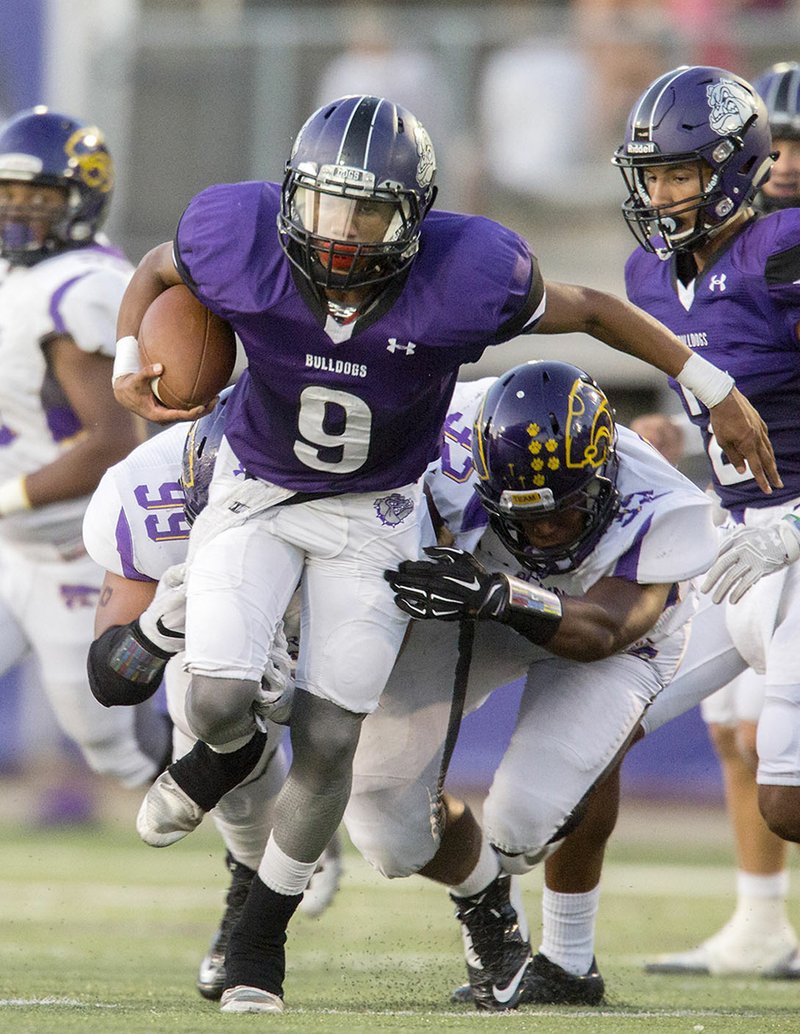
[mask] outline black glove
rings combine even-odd
[[[466,618],[502,619],[508,599],[508,581],[502,574],[490,574],[472,554],[450,547],[428,547],[423,552],[435,562],[419,561],[403,561],[396,570],[386,570],[384,576],[396,594],[395,603],[401,610],[415,618],[437,618],[443,620],[458,620]]]

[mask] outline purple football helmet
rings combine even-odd
[[[647,250],[666,258],[673,251],[695,247],[710,237],[752,199],[769,174],[774,158],[767,112],[763,100],[746,80],[723,69],[700,66],[681,66],[654,80],[633,107],[627,125],[625,140],[611,159],[621,170],[630,194],[622,207],[625,220],[637,240]],[[700,193],[673,205],[653,207],[642,174],[647,167],[705,162],[708,169],[707,183]],[[695,211],[694,225],[682,230],[676,217]]]
[[[800,139],[800,65],[796,62],[784,62],[773,65],[754,79],[753,86],[763,99],[767,109],[769,122],[773,138]]]
[[[766,104],[773,141],[800,141],[800,65],[796,62],[786,62],[773,65],[756,78],[753,84]],[[790,207],[797,207],[800,202],[800,198],[793,192],[785,194],[772,191],[768,194],[762,191],[756,198],[756,206],[760,212],[769,212]]]
[[[417,254],[422,220],[435,199],[435,156],[428,133],[412,113],[387,100],[370,96],[349,96],[331,102],[313,113],[298,133],[286,167],[278,224],[282,246],[289,259],[315,288],[347,289],[383,283],[403,272]],[[362,240],[365,218],[379,228]]]
[[[505,546],[522,565],[540,576],[574,570],[592,551],[617,511],[620,499],[616,487],[618,463],[615,450],[616,431],[612,410],[607,397],[587,373],[571,364],[553,361],[532,361],[510,369],[493,384],[484,397],[475,422],[472,440],[473,461],[478,475],[477,491],[489,516],[490,524]],[[585,515],[582,530],[573,541],[541,550],[531,545],[525,533],[525,524],[574,509]]]
[[[180,483],[184,493],[184,509],[188,523],[192,525],[199,514],[207,505],[209,487],[212,477],[220,444],[224,433],[226,417],[226,403],[235,386],[231,386],[220,392],[217,404],[212,412],[196,420],[189,429],[184,445],[180,478]]]
[[[41,225],[42,213],[30,207],[0,203],[0,253],[15,264],[32,264],[59,250],[84,244],[92,240],[106,216],[114,183],[114,166],[100,129],[40,106],[16,115],[0,131],[0,181],[11,181],[63,188],[66,196],[64,206],[51,218],[44,241],[34,227],[37,222]]]

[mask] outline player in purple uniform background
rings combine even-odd
[[[797,448],[796,413],[800,396],[800,210],[786,209],[759,218],[751,207],[755,191],[767,180],[774,158],[766,105],[748,82],[729,72],[718,68],[681,67],[658,78],[634,105],[623,143],[614,156],[630,190],[623,214],[641,245],[625,265],[628,297],[656,317],[715,365],[732,373],[767,421],[785,485],[768,499],[748,472],[734,470],[708,422],[707,409],[685,386],[673,383],[690,418],[702,431],[711,466],[714,488],[733,525],[744,525],[728,542],[703,587],[721,601],[730,590],[727,620],[738,650],[756,670],[766,672],[765,700],[757,732],[759,807],[770,828],[786,840],[800,841],[800,677],[796,657],[797,632],[800,627],[800,570],[785,566],[800,554],[800,453]],[[775,573],[740,597],[760,575],[770,570]]]
[[[647,965],[648,971],[662,973],[755,973],[773,979],[797,979],[800,975],[800,948],[786,909],[789,881],[786,843],[768,829],[758,809],[756,733],[763,700],[763,677],[752,670],[701,703],[702,713],[723,772],[726,804],[731,821],[737,863],[735,912],[721,929],[692,949],[661,955]],[[800,205],[800,64],[785,61],[768,68],[752,82],[765,103],[777,157],[769,178],[761,187],[754,201],[755,210],[764,213]],[[720,579],[718,598],[735,588],[741,589],[771,568],[783,567],[792,554],[779,534],[782,525],[767,529],[743,527],[736,536],[727,540],[726,549],[711,579]]]
[[[120,343],[114,378],[117,400],[146,419],[164,422],[200,415],[161,408],[149,388],[158,367],[139,368],[136,335],[148,304],[172,284],[186,283],[204,304],[231,323],[242,341],[249,365],[235,387],[207,507],[192,529],[187,590],[187,665],[192,677],[186,712],[195,734],[221,755],[237,753],[255,733],[252,704],[273,630],[303,574],[303,623],[292,731],[293,765],[276,806],[275,826],[226,957],[228,984],[220,1004],[224,1012],[282,1012],[286,927],[347,802],[361,718],[375,708],[403,638],[407,619],[394,606],[382,572],[418,555],[419,478],[435,453],[459,366],[520,333],[581,331],[639,357],[696,390],[713,410],[715,429],[742,473],[747,458],[765,493],[781,485],[761,419],[727,378],[656,322],[615,297],[580,287],[544,282],[528,244],[514,232],[488,219],[431,210],[436,192],[434,151],[427,133],[411,113],[379,97],[347,97],[324,106],[308,119],[295,141],[283,184],[257,182],[212,186],[191,200],[174,238],[145,255],[122,302],[118,323]],[[190,789],[167,772],[144,800],[137,827],[147,842],[166,845],[195,826],[197,811]]]

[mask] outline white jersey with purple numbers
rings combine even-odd
[[[671,582],[685,583],[708,568],[710,530],[701,513],[710,513],[710,500],[635,433],[624,427],[618,427],[617,452],[620,464],[618,484],[621,500],[619,511],[593,551],[574,572],[545,579],[542,583],[554,591],[580,597],[602,577],[621,577],[641,584]],[[473,488],[477,478],[471,463],[471,436],[474,419],[484,393],[494,381],[490,379],[457,385],[445,427],[441,464],[428,474],[428,488],[438,511],[460,547],[472,551],[478,546],[479,556],[489,569],[509,573],[528,581],[532,576],[512,557],[491,529],[487,529],[488,519]],[[671,595],[666,611],[647,639],[653,643],[682,625],[694,610],[695,596],[688,583]]]
[[[474,488],[475,478],[471,448],[473,423],[483,397],[496,378],[484,378],[476,381],[457,383],[444,426],[440,458],[426,473],[426,489],[439,516],[454,538],[454,545],[470,553],[475,549],[488,523],[488,517]]]
[[[459,365],[476,361],[487,347],[509,339],[534,324],[544,311],[544,284],[528,244],[514,232],[485,218],[433,211],[424,219],[420,249],[401,285],[389,287],[372,308],[356,320],[342,325],[329,316],[282,251],[276,226],[281,188],[268,182],[213,186],[195,197],[183,214],[174,243],[177,269],[204,304],[233,325],[249,361],[228,402],[227,436],[237,458],[250,474],[297,492],[321,495],[382,491],[416,482],[435,457]]]
[[[497,770],[483,810],[485,832],[509,871],[520,872],[542,857],[550,841],[597,781],[610,769],[652,702],[668,692],[681,658],[696,597],[688,580],[708,568],[716,555],[717,538],[708,497],[667,463],[652,447],[626,428],[618,428],[620,510],[590,556],[573,572],[545,580],[552,590],[580,597],[601,578],[616,577],[643,584],[673,583],[665,610],[649,635],[616,654],[587,663],[556,657],[497,621],[477,622],[466,692],[465,713],[476,709],[493,690],[524,677],[525,686],[512,737]],[[377,711],[365,720],[354,764],[353,792],[344,818],[352,841],[383,874],[397,876],[416,872],[435,854],[441,832],[438,806],[445,738],[449,727],[454,669],[458,659],[458,625],[450,622],[417,621],[397,661]],[[458,386],[446,427],[442,468],[430,476],[430,490],[442,516],[456,515],[453,529],[458,545],[468,544],[455,499],[471,507],[469,432],[481,392],[477,384]],[[475,553],[488,568],[531,579],[491,530],[485,530]]]
[[[630,653],[650,649],[689,620],[696,606],[696,591],[690,580],[707,570],[715,552],[718,533],[710,519],[712,505],[709,497],[675,469],[650,445],[634,432],[618,425],[617,453],[619,461],[617,488],[620,494],[619,510],[589,556],[573,571],[541,579],[541,584],[555,592],[580,597],[602,578],[617,577],[640,584],[675,583],[662,616],[645,639],[628,647]],[[482,540],[479,555],[490,569],[505,571],[523,579],[532,578],[508,552],[490,528]]]
[[[797,447],[797,413],[800,406],[800,346],[797,335],[800,310],[800,209],[788,209],[750,221],[689,284],[678,279],[687,256],[674,255],[666,263],[638,248],[626,264],[626,287],[630,300],[665,324],[698,354],[735,377],[737,386],[765,419],[784,485],[769,495],[763,494],[749,471],[739,474],[717,444],[709,425],[708,411],[692,394],[671,381],[692,421],[702,431],[716,490],[723,506],[739,515],[746,507],[769,507],[800,498],[800,451]]]
[[[113,356],[115,351],[117,310],[133,268],[118,251],[97,244],[62,253],[29,267],[12,266],[0,260],[0,367],[4,373],[0,382],[0,481],[30,473],[51,462],[72,445],[82,428],[48,365],[45,344],[51,338],[68,334],[83,351]],[[75,499],[15,514],[0,521],[0,535],[17,545],[53,543],[65,553],[73,546],[79,548],[81,519],[87,500]]]
[[[184,495],[179,481],[184,443],[186,439],[186,425],[179,424],[162,431],[135,449],[124,460],[108,469],[91,499],[84,518],[83,535],[87,553],[105,570],[129,579],[157,581],[167,568],[186,559],[189,529],[184,512]]]

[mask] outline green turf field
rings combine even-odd
[[[643,974],[640,961],[650,953],[686,947],[716,929],[730,914],[733,881],[727,845],[708,846],[678,836],[667,844],[640,839],[615,843],[607,866],[598,935],[598,959],[607,983],[609,1004],[599,1009],[526,1009],[506,1017],[448,1005],[448,992],[462,977],[460,938],[444,892],[420,880],[382,882],[352,852],[347,855],[347,873],[334,907],[318,920],[298,915],[290,934],[286,1013],[282,1016],[224,1016],[194,991],[194,973],[220,914],[226,875],[211,824],[171,849],[157,851],[142,845],[128,820],[92,830],[24,831],[9,824],[0,826],[0,1030],[5,1034],[184,1032],[278,1030],[291,1033],[476,1031],[477,1027],[544,1034],[614,1034],[633,1031],[742,1034],[800,1031],[800,983],[757,980],[656,977]],[[538,928],[539,876],[527,878],[527,903],[534,929]],[[796,895],[790,905],[796,925],[800,908]]]

